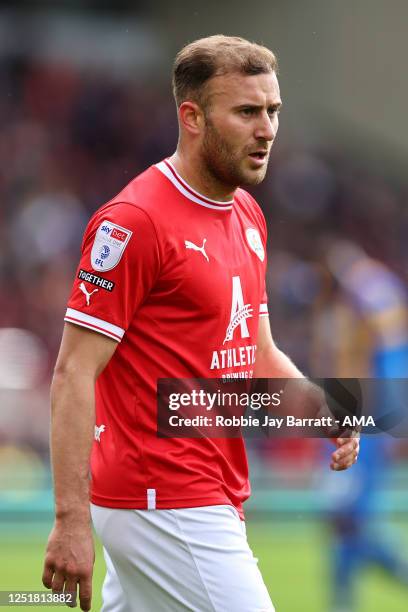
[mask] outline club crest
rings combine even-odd
[[[265,251],[258,231],[254,228],[248,228],[246,231],[246,238],[249,246],[263,263],[265,256]]]

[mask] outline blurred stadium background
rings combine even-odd
[[[307,374],[317,377],[407,377],[408,194],[406,113],[408,86],[406,66],[408,6],[404,0],[291,1],[260,0],[256,3],[233,2],[92,0],[0,2],[0,440],[0,590],[41,589],[42,555],[52,520],[52,499],[48,449],[49,413],[48,388],[61,334],[64,310],[78,256],[83,229],[91,213],[148,165],[174,152],[177,130],[176,116],[170,90],[170,69],[175,52],[188,41],[213,33],[238,34],[268,45],[279,54],[284,110],[267,180],[254,192],[264,209],[269,228],[269,296],[272,328],[277,342]],[[375,442],[363,440],[361,465],[346,475],[327,471],[327,447],[317,440],[251,441],[253,496],[247,507],[249,537],[278,612],[403,612],[408,604],[408,447],[406,441],[380,435]],[[94,610],[99,609],[103,564],[99,549],[95,579]]]

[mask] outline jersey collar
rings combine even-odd
[[[225,202],[218,201],[207,198],[188,185],[177,172],[171,162],[167,159],[155,165],[158,168],[173,184],[185,197],[198,204],[207,208],[227,211],[232,210],[233,200]]]

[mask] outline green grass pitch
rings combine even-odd
[[[295,522],[278,523],[270,521],[262,522],[252,519],[248,520],[248,537],[254,553],[258,557],[261,570],[278,612],[328,612],[328,573],[325,560],[327,543],[324,531],[317,523]],[[43,590],[41,582],[43,555],[47,534],[42,530],[41,535],[33,535],[33,530],[27,530],[27,534],[10,531],[0,533],[0,590]],[[408,591],[381,574],[371,569],[359,576],[358,590],[360,604],[357,612],[403,612],[407,611]],[[94,592],[92,610],[99,610],[101,605],[100,590],[104,575],[104,564],[100,546],[98,544],[93,586]],[[32,610],[37,608],[18,606],[19,610]],[[60,606],[43,608],[52,610],[64,608]],[[405,528],[403,535],[407,544],[407,534]]]

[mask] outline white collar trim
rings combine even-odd
[[[166,159],[155,165],[173,184],[183,195],[192,201],[204,207],[221,211],[227,211],[232,209],[233,200],[225,202],[210,199],[202,195],[187,184],[177,172],[174,167],[168,159]]]

